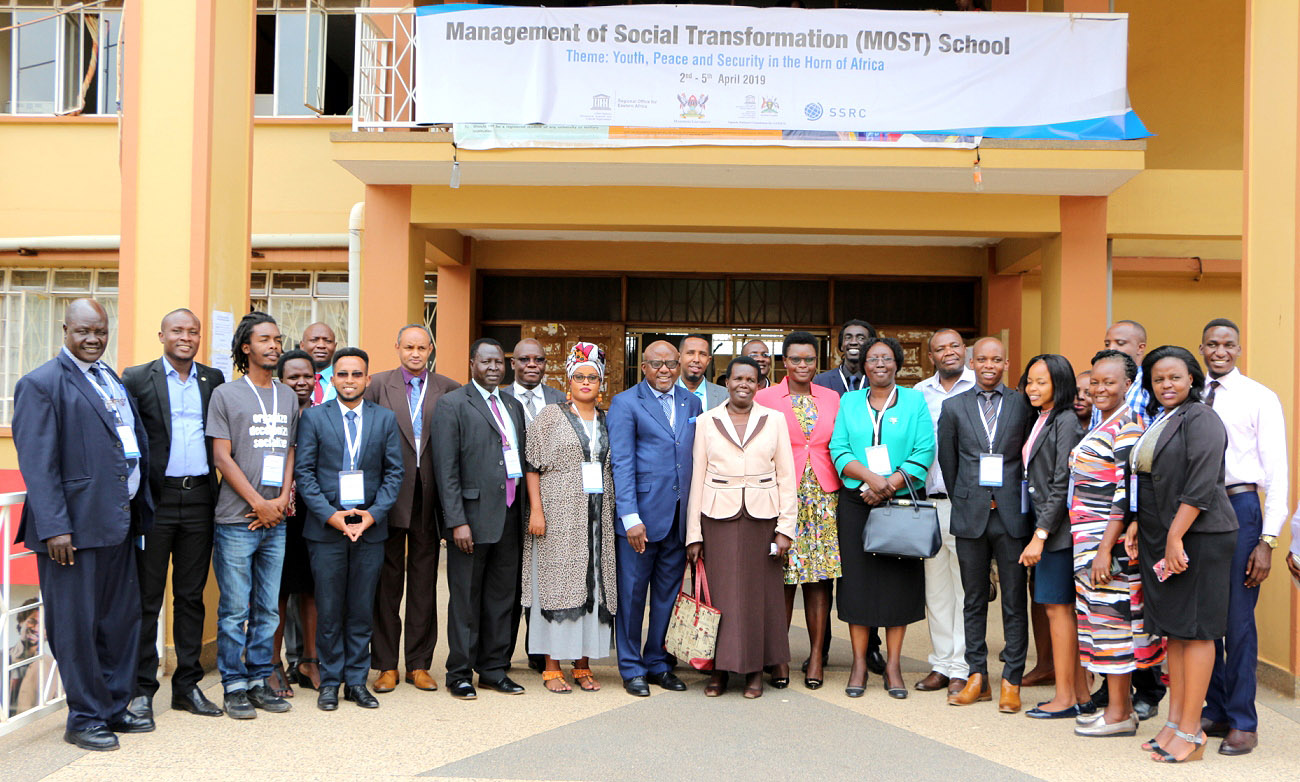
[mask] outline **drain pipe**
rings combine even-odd
[[[348,343],[354,345],[359,344],[360,328],[361,243],[364,226],[365,203],[361,201],[354,204],[350,210],[347,235],[348,259],[348,314],[347,318],[348,334]]]

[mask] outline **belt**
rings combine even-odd
[[[171,476],[165,476],[163,480],[163,486],[170,488],[178,488],[184,490],[190,490],[207,485],[210,476],[206,475],[177,477]]]
[[[947,493],[937,492],[927,492],[927,498],[931,500],[945,500],[949,499],[949,495]]]
[[[1247,493],[1257,493],[1258,489],[1257,484],[1251,483],[1241,483],[1227,486],[1226,489],[1228,496]]]

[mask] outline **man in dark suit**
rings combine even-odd
[[[514,398],[499,392],[505,369],[504,352],[497,341],[483,337],[472,344],[470,359],[471,383],[443,395],[434,410],[434,467],[447,542],[447,573],[449,592],[447,688],[454,697],[473,700],[477,695],[470,676],[477,670],[480,684],[505,694],[522,694],[525,689],[508,677],[507,670],[513,650],[521,561],[521,529],[527,495],[523,485],[522,467],[526,441],[523,407]]]
[[[142,614],[135,694],[129,710],[143,721],[153,721],[152,700],[158,690],[157,624],[164,596],[169,564],[172,568],[173,635],[178,663],[172,677],[172,708],[206,716],[221,716],[224,712],[204,696],[198,685],[204,673],[201,661],[205,610],[203,596],[209,573],[213,542],[213,511],[218,486],[210,443],[205,436],[208,403],[213,389],[225,381],[221,372],[194,361],[201,342],[201,322],[189,309],[178,309],[163,317],[158,337],[164,349],[162,358],[124,370],[122,382],[136,401],[147,436],[151,458],[148,486],[155,508],[155,523],[138,558]]]
[[[526,425],[530,424],[539,411],[546,405],[565,402],[567,394],[544,383],[547,361],[543,346],[536,339],[526,338],[516,343],[513,350],[511,361],[515,381],[501,388],[502,392],[516,398],[523,406]],[[545,667],[545,655],[528,654],[529,667],[539,672]],[[521,600],[516,600],[515,615],[511,621],[517,635],[520,616],[527,620],[528,616],[523,612]]]
[[[153,504],[150,491],[139,491],[150,467],[145,428],[134,403],[112,369],[100,361],[109,339],[108,316],[94,299],[76,299],[68,305],[63,326],[64,346],[60,353],[19,380],[15,386],[13,438],[27,493],[15,541],[35,552],[42,595],[46,633],[67,696],[68,714],[64,740],[87,750],[113,750],[120,746],[115,733],[152,731],[155,727],[126,710],[134,689],[141,614],[134,545],[153,523]]]
[[[367,353],[357,348],[343,348],[334,353],[331,380],[338,400],[310,408],[302,414],[298,435],[295,468],[298,501],[305,507],[303,537],[307,542],[315,585],[317,609],[317,646],[322,674],[317,707],[327,711],[337,710],[339,683],[345,684],[344,698],[364,708],[377,708],[379,703],[366,687],[376,588],[384,556],[384,542],[388,534],[387,518],[402,485],[403,468],[396,416],[392,411],[362,398],[369,382]]]
[[[944,401],[938,424],[937,457],[952,506],[951,522],[964,592],[964,626],[969,674],[965,688],[949,696],[949,705],[966,705],[991,698],[987,667],[986,625],[989,599],[988,576],[991,561],[996,559],[1000,582],[1005,644],[999,710],[1009,714],[1020,710],[1019,688],[1026,658],[1028,638],[1027,569],[1018,560],[1034,529],[1021,498],[1022,447],[1030,429],[1032,412],[1020,393],[1006,387],[1002,381],[1006,368],[1006,351],[999,339],[987,337],[975,343],[970,364],[976,376],[976,386]]]
[[[428,370],[434,342],[424,324],[409,324],[399,332],[396,347],[400,367],[373,375],[364,397],[394,412],[399,430],[404,473],[397,501],[388,515],[388,532],[374,608],[375,617],[370,666],[380,672],[374,684],[375,692],[391,692],[398,684],[397,667],[404,620],[399,612],[405,591],[405,645],[406,681],[421,690],[437,690],[437,683],[430,673],[437,636],[437,579],[440,548],[437,493],[433,473],[431,433],[433,410],[443,394],[460,386],[456,381]]]
[[[627,692],[635,696],[649,696],[649,684],[657,684],[666,690],[683,691],[687,686],[674,674],[664,644],[668,622],[685,567],[685,514],[691,484],[695,422],[703,407],[695,394],[676,383],[680,368],[678,352],[669,342],[655,341],[644,350],[641,368],[646,380],[612,398],[607,418],[619,521],[616,525],[618,609],[615,627],[619,669]],[[640,636],[648,590],[651,616],[643,649]]]

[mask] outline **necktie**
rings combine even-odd
[[[538,403],[539,390],[534,389],[527,392],[527,398],[528,420],[530,421],[535,418],[539,410]]]
[[[417,408],[420,402],[420,392],[421,378],[417,377],[413,377],[410,382],[410,388],[408,392],[408,405],[410,412],[413,435],[413,439],[418,443],[422,433],[422,411]]]
[[[345,415],[345,425],[347,428],[348,442],[353,443],[357,443],[356,417],[356,412],[352,410],[348,410]],[[348,454],[349,464],[349,469],[356,470],[356,465],[355,458],[350,449]],[[356,446],[359,454],[359,443]]]
[[[1210,387],[1209,391],[1204,398],[1204,402],[1211,407],[1214,407],[1216,393],[1218,388],[1221,384],[1219,380],[1212,380],[1210,383]]]
[[[671,429],[673,425],[673,402],[671,394],[665,394],[658,396],[666,418]]]
[[[108,397],[118,402],[118,398],[102,373],[99,365],[92,365],[89,371],[92,378]],[[133,470],[138,462],[138,459],[128,457],[127,462],[128,470]],[[120,412],[115,408],[113,412],[114,417],[119,424],[124,424],[125,422]]]
[[[998,412],[997,408],[994,403],[994,397],[997,392],[980,392],[982,412],[987,430],[989,434],[989,446],[991,451],[993,446],[993,435],[996,431]]]
[[[499,423],[499,432],[503,451],[508,450],[510,446],[508,438],[505,433],[505,428],[506,424],[499,410],[496,399],[495,394],[488,396],[488,400],[492,410]],[[506,482],[506,503],[507,507],[512,506],[515,499],[516,487],[516,483],[514,478],[507,477]]]
[[[322,375],[316,372],[315,377],[315,384],[312,395],[312,406],[319,405],[323,400],[324,393],[322,385]]]

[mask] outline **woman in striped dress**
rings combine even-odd
[[[1125,401],[1125,395],[1138,370],[1131,356],[1109,349],[1094,356],[1091,385],[1094,406],[1101,414],[1102,423],[1088,433],[1072,452],[1069,511],[1073,546],[1080,657],[1087,670],[1106,675],[1110,704],[1097,714],[1077,717],[1076,734],[1086,736],[1133,736],[1139,723],[1132,707],[1130,692],[1132,671],[1161,663],[1165,651],[1159,638],[1146,634],[1143,627],[1141,583],[1137,564],[1127,556],[1121,538],[1129,505],[1126,464],[1131,450],[1144,430]]]

